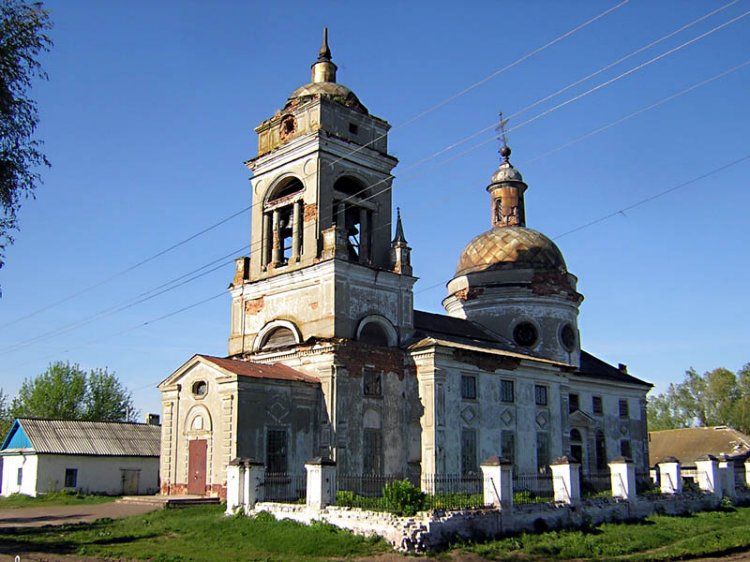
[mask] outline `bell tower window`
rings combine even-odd
[[[271,192],[264,205],[263,224],[263,267],[280,267],[299,260],[303,246],[303,235],[302,212],[304,185],[297,177],[289,177],[281,181]]]
[[[334,182],[334,196],[333,213],[334,221],[346,240],[348,259],[354,262],[366,263],[370,262],[372,241],[371,228],[375,206],[367,200],[367,191],[365,186],[357,180],[347,175]]]

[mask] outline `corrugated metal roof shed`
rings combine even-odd
[[[107,456],[139,456],[158,457],[160,453],[160,444],[161,430],[160,426],[136,423],[114,422],[100,422],[20,418],[16,421],[21,426],[32,446],[32,450],[38,453],[69,454]]]

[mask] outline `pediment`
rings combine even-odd
[[[200,355],[194,355],[158,385],[159,390],[164,390],[164,389],[178,383],[196,369],[205,370],[213,379],[222,378],[228,376],[235,376],[230,372],[220,367],[209,361]]]
[[[569,415],[569,423],[571,426],[586,427],[592,427],[595,422],[594,418],[588,414],[580,410],[576,410],[576,411]]]

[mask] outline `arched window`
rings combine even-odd
[[[595,437],[595,443],[596,465],[597,470],[603,471],[607,469],[607,463],[606,442],[605,437],[602,431],[597,431]]]
[[[304,185],[301,180],[295,177],[287,177],[274,187],[264,204],[263,225],[263,244],[262,259],[264,267],[270,264],[277,267],[285,265],[298,259],[302,251],[303,234],[302,213]]]
[[[372,345],[381,346],[388,346],[389,343],[388,336],[383,327],[373,322],[370,322],[363,328],[359,336],[359,341]]]
[[[294,332],[290,329],[285,327],[277,327],[269,332],[264,336],[260,346],[260,350],[271,350],[295,345],[297,342]]]
[[[338,228],[343,230],[346,236],[348,252],[350,261],[363,262],[368,262],[371,254],[371,228],[374,205],[370,202],[365,200],[367,196],[367,188],[358,180],[347,175],[338,179],[334,184],[333,219]]]
[[[582,440],[581,434],[579,430],[577,429],[572,429],[570,433],[570,438],[571,442],[575,442],[580,443]]]

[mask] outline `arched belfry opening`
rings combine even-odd
[[[333,215],[334,221],[342,236],[346,241],[348,260],[355,262],[368,263],[372,255],[372,234],[373,214],[375,207],[368,199],[368,189],[361,181],[350,176],[343,176],[334,182],[333,191]]]
[[[304,231],[302,220],[304,185],[300,179],[294,176],[290,176],[281,180],[278,184],[271,189],[264,203],[263,214],[263,267],[282,267],[299,260],[303,250],[303,239]]]

